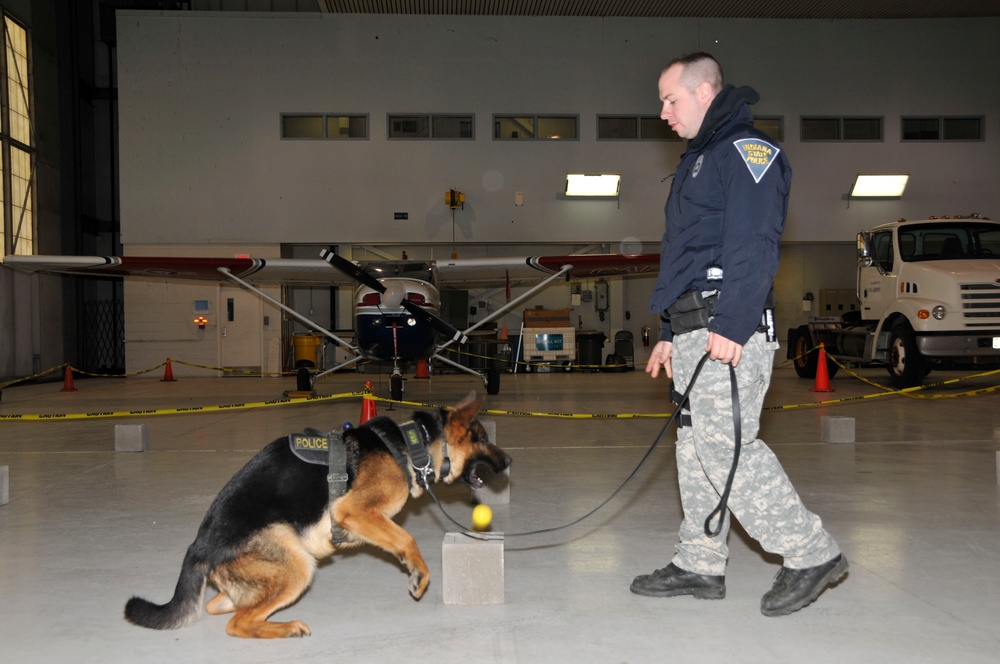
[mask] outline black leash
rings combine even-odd
[[[568,523],[559,526],[517,533],[504,533],[504,537],[517,537],[548,533],[568,528],[577,524],[590,517],[614,499],[635,476],[647,461],[685,405],[696,380],[709,356],[706,352],[697,365],[688,386],[674,412],[668,419],[650,447],[634,469],[615,491],[597,506],[582,516]],[[741,446],[740,439],[741,435],[739,414],[740,408],[734,367],[729,365],[730,371],[734,426],[736,442],[733,462],[719,504],[705,521],[705,533],[712,538],[720,533],[727,505],[737,466]],[[426,490],[446,518],[459,527],[465,535],[471,538],[481,538],[477,533],[470,533],[465,530],[466,526],[449,515],[428,484]],[[713,533],[710,529],[710,521],[716,514],[720,515],[718,526]],[[484,538],[489,536],[484,533]]]

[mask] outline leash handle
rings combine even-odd
[[[706,519],[704,525],[704,532],[709,537],[715,537],[720,534],[728,507],[728,502],[738,464],[741,448],[741,428],[740,405],[735,369],[730,363],[729,367],[731,390],[731,400],[735,442],[733,459],[726,483],[717,506]],[[711,522],[718,514],[718,521],[715,528],[711,528]]]

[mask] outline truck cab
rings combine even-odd
[[[886,364],[894,387],[903,388],[919,385],[932,368],[955,368],[964,365],[1000,365],[1000,223],[975,215],[967,217],[934,218],[883,224],[858,234],[857,296],[860,304],[859,312],[836,321],[813,321],[793,332],[800,342],[804,334],[810,343],[824,342],[827,352],[840,360]],[[790,344],[790,352],[803,344]]]

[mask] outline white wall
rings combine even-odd
[[[147,13],[119,11],[119,64],[123,242],[440,242],[452,239],[452,221],[442,193],[453,186],[467,194],[467,206],[455,215],[458,242],[550,241],[617,242],[629,236],[658,241],[667,186],[659,180],[673,171],[682,143],[596,141],[597,113],[659,113],[655,82],[662,66],[674,55],[697,48],[709,49],[723,62],[729,82],[754,85],[763,96],[756,113],[784,116],[787,151],[795,174],[786,242],[849,242],[864,225],[899,217],[976,212],[1000,214],[1000,194],[993,184],[1000,164],[998,109],[1000,105],[1000,20],[787,21],[332,15],[308,14]],[[369,112],[371,140],[356,142],[279,140],[280,112]],[[475,112],[476,141],[386,141],[386,116],[388,112]],[[579,141],[492,141],[491,115],[509,113],[579,113],[581,136]],[[899,115],[985,114],[987,141],[974,143],[900,143]],[[877,143],[799,143],[798,117],[815,114],[885,116],[885,141]],[[566,169],[615,170],[624,173],[620,207],[613,202],[567,201],[559,197]],[[855,173],[887,170],[911,172],[911,182],[903,201],[845,201]],[[514,192],[524,192],[525,206],[514,206]],[[407,221],[392,220],[399,210],[410,213]]]
[[[415,258],[451,246],[453,234],[462,256],[503,253],[511,246],[599,243],[614,251],[623,241],[638,239],[654,252],[663,229],[662,208],[683,143],[596,141],[596,114],[659,114],[656,83],[663,64],[682,52],[705,48],[720,58],[730,83],[753,85],[762,96],[756,114],[784,116],[784,141],[795,175],[777,287],[779,329],[804,323],[803,294],[854,286],[854,234],[870,224],[898,218],[977,212],[999,216],[1000,128],[1000,20],[786,21],[331,15],[119,11],[118,27],[122,240],[127,252],[162,253],[180,248],[208,256],[216,243],[230,253],[289,244],[388,245]],[[646,313],[651,278],[612,284],[612,310],[603,322],[585,305],[573,310],[583,328],[605,331],[609,338],[622,327],[636,334],[636,362],[646,360],[638,341],[643,324],[656,328],[656,317]],[[280,141],[281,112],[368,113],[369,141]],[[475,113],[475,141],[386,141],[386,113]],[[985,115],[987,141],[970,143],[900,143],[900,115]],[[801,115],[883,115],[885,140],[877,143],[800,143],[797,126]],[[579,114],[580,139],[572,141],[493,141],[493,113]],[[566,170],[618,170],[624,175],[620,201],[569,201],[560,196]],[[908,171],[911,183],[900,201],[849,201],[845,198],[856,172]],[[149,297],[138,297],[127,292],[127,333],[135,338],[165,329],[155,320],[146,320]],[[146,344],[140,356],[129,350],[129,370],[178,354],[177,344]],[[211,364],[223,362],[219,339],[209,334],[191,354]],[[568,286],[555,285],[532,304],[561,309],[569,300]],[[183,335],[190,332],[188,295],[172,309],[158,305],[159,314],[181,322]],[[452,215],[442,196],[451,187],[466,193],[466,206]],[[524,206],[514,206],[515,192],[524,192]],[[394,212],[408,212],[409,220],[393,220]]]

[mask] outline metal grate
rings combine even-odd
[[[1000,320],[1000,285],[993,283],[960,284],[963,313],[967,327],[995,327]]]
[[[116,300],[92,300],[85,302],[83,309],[83,324],[82,329],[86,331],[80,368],[87,372],[105,374],[125,374],[124,331],[124,303]]]
[[[658,0],[318,0],[317,5],[320,11],[328,13],[483,15],[578,16],[607,17],[736,18],[887,19],[906,18],[983,17],[1000,15],[1000,3],[977,0],[955,0],[945,3],[928,0],[887,0],[880,2],[865,0],[823,0],[808,2],[800,0],[733,0],[729,2],[714,0],[680,0],[673,2]],[[195,10],[206,1],[195,0]]]

